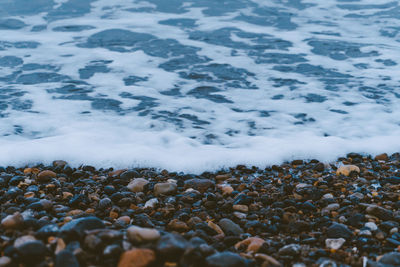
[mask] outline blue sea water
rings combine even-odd
[[[74,164],[91,164],[97,166],[147,166],[195,172],[243,164],[264,166],[296,158],[315,158],[327,161],[351,151],[366,153],[394,152],[400,150],[400,7],[399,1],[345,0],[148,0],[1,0],[0,6],[0,165],[14,164],[18,165],[64,159]]]

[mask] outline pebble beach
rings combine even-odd
[[[268,266],[361,266],[373,266],[386,267],[400,265],[400,235],[399,231],[400,215],[400,154],[371,156],[352,153],[329,164],[313,160],[308,161],[298,160],[268,167],[263,169],[241,165],[216,172],[205,172],[199,175],[147,168],[125,169],[99,169],[85,165],[75,168],[70,167],[66,161],[55,160],[51,166],[0,167],[1,226],[0,231],[0,266],[129,266],[134,267],[157,266],[211,267]]]

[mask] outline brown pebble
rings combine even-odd
[[[184,232],[189,230],[189,228],[186,223],[181,221],[177,219],[171,220],[167,227],[168,229],[180,232]]]
[[[1,225],[6,229],[15,229],[19,228],[23,225],[24,219],[22,215],[18,212],[17,212],[12,215],[9,215],[6,217],[1,221]]]
[[[47,182],[51,180],[51,179],[56,177],[57,176],[56,173],[50,170],[45,170],[41,172],[37,175],[37,181],[40,182]]]
[[[235,248],[238,249],[239,249],[239,247],[243,245],[247,247],[246,252],[251,252],[256,253],[259,249],[265,242],[264,240],[258,237],[250,237],[246,239],[235,244]]]
[[[63,199],[67,199],[68,198],[73,197],[73,194],[69,192],[65,192],[61,193],[63,194]]]
[[[340,167],[337,170],[336,174],[339,175],[350,176],[350,174],[354,172],[359,173],[360,173],[360,170],[358,166],[354,165],[344,165]]]
[[[156,258],[155,254],[152,250],[148,249],[135,249],[137,248],[124,252],[121,256],[118,265],[118,267],[144,267],[148,266],[154,262]]]
[[[122,216],[120,217],[116,220],[122,221],[127,224],[129,224],[131,220],[132,219],[128,216]]]
[[[386,161],[389,159],[388,155],[385,153],[381,154],[375,156],[375,160],[379,160]]]

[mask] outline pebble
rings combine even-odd
[[[10,266],[12,261],[11,258],[10,258],[6,256],[2,256],[1,258],[0,256],[0,267],[5,267]]]
[[[67,223],[61,227],[60,232],[64,235],[70,238],[74,239],[83,237],[85,233],[85,231],[90,230],[97,229],[101,229],[105,227],[105,225],[102,220],[101,220],[96,217],[92,217],[90,216],[91,217],[86,217],[75,219]]]
[[[153,198],[149,200],[145,203],[144,208],[150,208],[155,209],[157,205],[159,202],[157,198]]]
[[[327,236],[330,238],[343,238],[346,240],[351,238],[353,234],[348,228],[346,225],[338,223],[333,223],[327,230]]]
[[[45,171],[41,171],[37,176],[37,181],[41,183],[45,183],[50,181],[52,178],[56,178],[57,176],[58,175],[54,172],[50,170],[43,170]]]
[[[247,247],[246,252],[251,252],[256,253],[265,242],[264,240],[258,237],[250,237],[246,239],[235,244],[235,248],[238,249],[242,246],[243,246]]]
[[[167,227],[169,230],[181,232],[185,232],[189,230],[189,228],[186,223],[181,221],[177,219],[174,219],[168,223]]]
[[[237,236],[243,233],[243,231],[240,226],[235,223],[231,220],[226,218],[222,218],[218,223],[218,224],[221,228],[224,231],[225,235],[235,235]]]
[[[342,245],[347,241],[343,238],[329,238],[325,240],[325,243],[327,248],[337,250],[342,247]]]
[[[248,262],[237,254],[230,252],[223,252],[221,253],[216,253],[206,258],[206,267],[244,267],[248,266]]]
[[[337,170],[336,174],[339,175],[349,176],[352,174],[350,173],[355,173],[359,174],[360,172],[360,170],[358,166],[354,165],[341,165]]]
[[[130,226],[127,230],[126,234],[129,241],[133,243],[143,243],[156,241],[160,238],[160,234],[158,230],[149,228],[145,228],[137,226]]]
[[[233,205],[233,209],[240,212],[247,213],[249,209],[250,208],[246,205],[242,205],[236,204],[238,205]]]
[[[281,255],[296,256],[300,254],[301,250],[301,246],[297,244],[290,244],[285,246],[280,249],[279,250],[279,254]]]
[[[146,179],[142,178],[136,178],[132,180],[127,186],[128,189],[133,192],[143,192],[145,185],[146,185],[150,182]]]
[[[391,252],[384,255],[380,258],[378,262],[382,264],[385,264],[395,266],[400,266],[400,253],[398,252]]]
[[[26,242],[16,248],[19,258],[20,261],[24,263],[29,264],[41,262],[48,253],[48,251],[46,247],[42,241],[40,241],[34,240],[36,241],[32,241]]]
[[[1,223],[2,227],[3,227],[6,229],[16,229],[22,227],[24,220],[23,216],[18,212],[17,212],[12,215],[9,215],[2,220]]]
[[[162,195],[160,194],[166,195],[170,195],[174,194],[177,190],[177,185],[174,183],[157,183],[154,187],[154,195],[157,196]]]
[[[136,248],[131,250],[130,250],[123,253],[120,258],[118,265],[118,267],[146,267],[151,265],[156,260],[156,256],[153,250],[147,249],[140,249]]]
[[[181,256],[182,256],[188,245],[188,242],[181,235],[175,234],[170,234],[172,233],[161,236],[161,237],[158,241],[156,247],[157,251],[160,255],[161,257],[167,261],[178,261]]]
[[[393,218],[393,212],[390,210],[389,210],[377,205],[369,205],[366,209],[366,211],[367,213],[377,217],[378,218],[385,221],[392,220]]]
[[[378,227],[374,222],[367,222],[366,224],[365,222],[365,227],[369,228],[371,231],[375,231],[379,228]]]
[[[215,182],[209,179],[200,179],[196,178],[194,179],[190,179],[185,181],[184,184],[184,189],[192,188],[202,193],[204,193],[209,188],[214,188],[215,184]]]
[[[77,258],[76,257],[71,251],[67,250],[62,250],[58,253],[57,253],[55,261],[55,267],[79,267],[80,265]]]

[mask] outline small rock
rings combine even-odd
[[[233,212],[233,215],[238,218],[240,219],[244,219],[248,216],[244,213],[240,212],[235,211],[237,212]]]
[[[227,185],[223,185],[220,187],[223,194],[224,195],[229,195],[235,190],[231,187],[233,186]]]
[[[98,209],[103,210],[104,210],[111,207],[112,206],[112,202],[111,199],[107,198],[104,198],[100,200],[98,205]]]
[[[6,267],[11,265],[11,260],[12,262],[11,258],[10,258],[6,256],[2,256],[1,258],[0,256],[0,267]]]
[[[43,170],[45,171],[41,171],[37,176],[37,181],[41,183],[49,182],[51,179],[57,177],[56,173],[52,171],[48,170]]]
[[[333,203],[331,204],[330,204],[321,210],[321,212],[323,215],[327,215],[332,211],[338,210],[340,207],[341,206],[337,203]]]
[[[78,267],[80,266],[78,261],[75,255],[71,251],[67,250],[62,250],[56,255],[55,262],[55,267]]]
[[[334,196],[330,193],[328,193],[324,195],[323,194],[322,199],[334,199]]]
[[[220,253],[216,253],[206,258],[206,267],[243,267],[248,266],[248,264],[246,260],[237,254],[230,252],[224,252]]]
[[[375,156],[375,160],[380,160],[387,161],[389,158],[387,154],[385,153],[381,154]]]
[[[265,242],[264,240],[258,237],[250,237],[246,239],[235,244],[235,248],[238,250],[241,246],[245,246],[247,247],[246,252],[251,252],[256,253],[259,249]]]
[[[246,213],[246,211],[247,213],[249,209],[247,205],[233,205],[233,206],[232,208],[237,211]]]
[[[132,180],[127,186],[128,189],[133,192],[142,192],[144,190],[144,186],[148,184],[149,182],[149,181],[143,178],[136,178]]]
[[[24,220],[23,216],[18,212],[17,212],[12,215],[9,215],[2,220],[1,223],[2,227],[3,227],[6,229],[16,229],[20,228],[23,224]]]
[[[149,228],[144,228],[136,226],[130,226],[127,230],[127,237],[130,242],[135,243],[141,243],[157,241],[160,237],[160,234],[158,230]]]
[[[229,219],[225,218],[224,218],[220,220],[218,224],[222,229],[224,231],[225,235],[231,235],[238,236],[243,233],[243,230],[240,228],[241,227]]]
[[[159,202],[157,198],[153,198],[149,200],[145,203],[144,208],[150,208],[154,209],[157,205]]]
[[[118,265],[118,267],[145,267],[151,265],[156,259],[156,257],[155,252],[149,249],[135,249],[137,248],[124,252],[121,256]]]
[[[208,224],[209,227],[211,228],[220,235],[224,235],[224,232],[223,231],[218,225],[211,221],[209,221]]]
[[[359,236],[368,237],[372,236],[372,234],[370,230],[366,229],[362,230],[361,229],[359,233],[358,234]]]
[[[330,249],[338,250],[346,241],[344,238],[337,238],[331,239],[333,238],[329,238],[325,240],[326,247]]]
[[[377,205],[371,205],[367,207],[366,211],[367,213],[377,217],[378,218],[385,221],[388,221],[393,219],[393,212],[390,210],[384,208]]]
[[[394,266],[400,266],[400,253],[398,252],[392,252],[385,254],[380,258],[378,262],[380,263],[389,265]]]
[[[28,241],[30,242],[26,242],[18,247],[17,250],[19,257],[19,259],[21,262],[29,264],[41,262],[44,258],[48,252],[46,247],[42,241]]]
[[[260,260],[264,262],[262,266],[275,267],[280,267],[282,266],[281,263],[274,258],[268,255],[260,253],[256,253],[258,254],[255,254],[255,258]]]
[[[337,223],[333,223],[327,230],[327,236],[330,238],[343,238],[347,240],[347,239],[351,238],[353,234],[348,228],[346,225]]]
[[[365,222],[365,227],[369,228],[371,231],[376,231],[378,229],[377,225],[373,222],[367,222],[366,224]]]
[[[194,179],[190,179],[185,181],[184,184],[184,189],[192,188],[202,193],[204,193],[209,188],[214,188],[215,184],[215,182],[209,179],[200,179],[196,178]]]
[[[189,228],[186,223],[181,221],[177,219],[174,219],[168,223],[167,228],[170,230],[181,232],[184,232],[189,230]]]
[[[154,193],[157,197],[158,196],[162,194],[165,195],[169,195],[174,194],[177,190],[177,185],[174,183],[156,183],[154,187]]]
[[[338,168],[336,174],[339,175],[349,176],[354,172],[358,174],[360,173],[360,170],[358,166],[354,165],[343,165]]]
[[[300,254],[301,250],[301,246],[297,244],[290,244],[285,246],[280,249],[279,250],[279,254],[285,256],[295,256]]]
[[[14,247],[18,249],[20,247],[24,244],[28,242],[34,241],[37,239],[33,236],[29,235],[25,235],[25,236],[18,237],[14,242]]]
[[[166,234],[161,237],[158,241],[156,246],[158,254],[164,259],[167,261],[178,261],[183,254],[186,249],[188,245],[188,243],[185,238],[184,239],[181,235],[173,234]]]
[[[105,226],[102,220],[101,220],[96,217],[93,217],[89,216],[91,217],[86,217],[75,219],[67,223],[61,227],[60,232],[70,238],[74,239],[83,237],[85,233],[85,231],[90,230],[99,229],[103,229]]]

